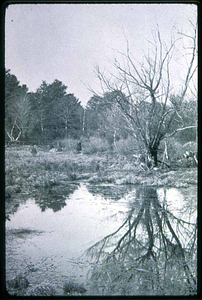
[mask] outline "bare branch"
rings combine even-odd
[[[187,129],[195,128],[198,126],[192,125],[194,126],[189,126],[181,128],[176,129],[173,133],[166,135],[166,139],[168,137],[170,137],[174,136],[177,132],[186,130]]]

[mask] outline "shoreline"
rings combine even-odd
[[[36,156],[32,155],[28,147],[23,146],[18,148],[7,148],[5,151],[5,211],[6,215],[15,212],[20,202],[24,201],[28,198],[35,197],[37,191],[42,193],[48,190],[53,190],[58,191],[61,187],[67,187],[80,182],[84,181],[91,184],[103,184],[101,183],[120,185],[144,185],[156,187],[165,187],[185,188],[191,185],[197,185],[197,167],[185,168],[165,169],[159,168],[147,169],[143,170],[142,166],[138,164],[132,155],[122,155],[115,153],[104,153],[88,155],[82,153],[78,154],[71,152],[54,152],[39,150]]]

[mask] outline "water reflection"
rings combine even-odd
[[[13,229],[33,229],[44,233],[37,235],[33,235],[31,239],[9,239],[7,250],[15,250],[18,256],[17,267],[22,266],[26,267],[24,260],[28,263],[42,266],[44,260],[47,264],[43,268],[54,266],[54,271],[42,273],[51,280],[56,281],[60,284],[63,276],[76,276],[85,280],[87,270],[91,266],[88,283],[92,285],[91,290],[93,295],[183,295],[195,292],[196,288],[197,236],[196,215],[196,191],[193,187],[183,190],[146,187],[107,185],[97,186],[82,184],[72,184],[65,186],[55,186],[36,191],[34,200],[30,199],[24,204],[20,206],[18,210],[6,224],[8,230]],[[14,267],[13,254],[9,254],[7,261],[7,273],[11,273]],[[93,259],[81,255],[87,249]],[[36,276],[37,280],[41,280],[41,275],[36,272],[31,275]]]
[[[87,184],[87,188],[90,193],[94,195],[98,195],[97,194],[101,196],[105,199],[108,199],[119,200],[127,195],[130,191],[134,189],[134,187],[133,186],[123,185],[109,185],[101,184],[97,185],[93,184],[89,184],[88,186]]]
[[[42,212],[49,208],[56,212],[60,210],[66,206],[66,199],[78,189],[79,185],[79,184],[74,183],[76,184],[70,184],[60,187],[62,186],[48,187],[44,187],[38,188],[35,192],[35,196],[34,194],[36,204],[40,207]]]
[[[126,294],[163,295],[191,294],[196,292],[196,249],[197,235],[196,212],[196,202],[194,209],[192,201],[186,201],[177,197],[178,205],[173,201],[172,197],[167,197],[168,190],[164,189],[158,190],[152,187],[139,187],[136,191],[133,201],[129,201],[129,210],[124,221],[118,229],[105,237],[90,248],[87,253],[96,260],[96,266],[91,269],[90,276],[95,293],[128,295]]]

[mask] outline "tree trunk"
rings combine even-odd
[[[157,150],[155,150],[154,153],[153,157],[154,159],[154,164],[156,168],[158,163],[157,158]]]
[[[44,132],[43,119],[43,112],[41,112],[40,117],[40,121],[41,133],[43,139]]]
[[[68,126],[67,122],[68,124],[67,119],[65,119],[65,137],[67,140],[68,136],[68,127],[67,124]]]
[[[85,123],[85,109],[84,107],[83,117],[83,121],[82,124],[83,122],[82,127],[82,133],[84,137]]]
[[[157,167],[158,163],[157,156],[158,150],[156,149],[152,149],[151,151],[151,155],[154,161],[154,166]]]
[[[114,130],[113,141],[113,146],[115,149],[116,143],[116,130]]]

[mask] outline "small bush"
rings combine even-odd
[[[96,137],[92,137],[88,140],[84,140],[82,143],[82,147],[84,155],[85,154],[93,154],[101,152],[109,151],[110,147],[108,142],[106,140]]]
[[[185,168],[190,167],[194,167],[196,166],[196,162],[195,161],[192,157],[186,157],[185,154],[187,152],[191,152],[195,153],[197,150],[197,143],[195,142],[190,142],[183,144],[179,143],[175,138],[171,138],[173,139],[169,139],[167,143],[167,151],[169,159],[172,164],[173,162],[175,166]]]
[[[77,283],[72,280],[69,281],[64,283],[63,290],[65,295],[66,294],[70,294],[75,293],[82,294],[86,293],[87,290],[83,287],[83,285]]]
[[[64,139],[57,142],[60,144],[60,145],[63,150],[64,148],[64,151],[69,152],[74,152],[76,149],[77,144],[77,140],[73,139]]]
[[[186,151],[196,152],[197,150],[197,143],[195,142],[190,142],[183,144],[179,142],[176,138],[172,138],[167,141],[167,149],[168,155],[170,160],[175,160],[180,158],[184,155]]]
[[[137,142],[134,137],[129,137],[126,139],[122,139],[116,142],[116,147],[115,145],[114,151],[120,154],[126,155],[129,154],[136,153],[137,151],[137,145],[136,147]]]
[[[178,158],[182,157],[185,151],[184,150],[181,143],[176,140],[175,138],[172,138],[167,141],[167,150],[168,156],[171,161],[177,160]]]

